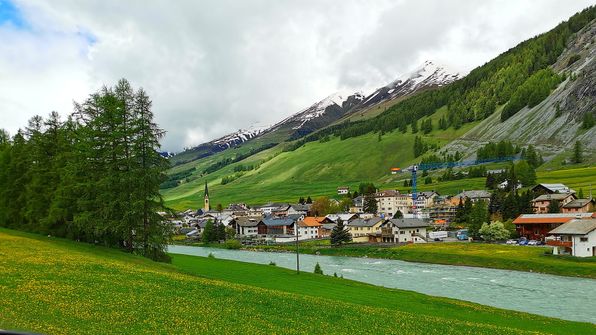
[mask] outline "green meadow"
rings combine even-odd
[[[158,263],[119,251],[72,241],[0,229],[0,328],[51,334],[135,334],[158,333],[203,334],[387,334],[593,334],[596,330],[593,324],[573,322],[493,308],[472,303],[383,288],[342,279],[305,273],[296,276],[292,271],[275,267],[196,257],[173,255],[173,264]]]

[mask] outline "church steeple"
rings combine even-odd
[[[206,212],[210,210],[209,195],[208,189],[207,182],[205,182],[204,199],[204,212]]]

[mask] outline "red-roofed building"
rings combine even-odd
[[[519,235],[534,240],[543,240],[547,236],[549,232],[557,227],[574,219],[587,219],[596,218],[596,213],[579,213],[575,214],[565,213],[555,213],[553,214],[523,214],[516,218],[513,222]]]

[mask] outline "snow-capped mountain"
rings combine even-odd
[[[308,128],[309,132],[319,128],[322,125],[327,125],[343,116],[351,107],[361,102],[364,98],[363,93],[355,93],[351,94],[343,92],[339,92],[331,95],[303,110],[285,119],[271,127],[268,131],[275,131],[281,128],[289,128],[300,133],[305,133],[301,129]]]
[[[253,125],[247,129],[241,129],[233,133],[224,136],[211,142],[214,144],[223,147],[229,148],[237,145],[256,137],[265,131],[270,127],[264,126]]]
[[[366,97],[358,109],[360,109],[375,105],[381,102],[405,96],[424,89],[444,86],[460,78],[460,74],[449,71],[446,67],[438,65],[431,61],[425,61],[421,67],[410,73],[400,76],[399,78],[387,85],[378,89],[370,95]]]

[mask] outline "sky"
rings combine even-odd
[[[151,98],[157,123],[167,132],[162,142],[163,149],[174,152],[209,141],[239,129],[272,124],[338,91],[369,93],[418,67],[426,60],[441,64],[455,72],[466,73],[526,39],[546,31],[592,3],[584,0],[540,0],[536,1],[504,0],[465,1],[461,0],[372,0],[212,0],[195,1],[137,0],[0,0],[0,126],[13,134],[35,115],[47,116],[53,110],[65,117],[73,111],[73,102],[80,102],[104,85],[112,86],[121,78],[127,78],[135,88],[145,88]]]

